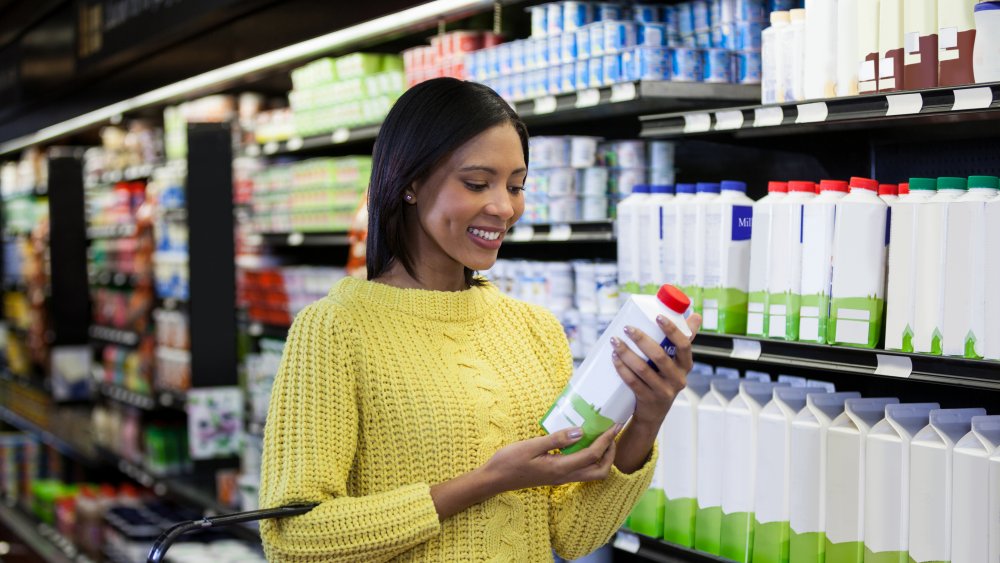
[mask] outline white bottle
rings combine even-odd
[[[942,355],[942,331],[944,316],[944,288],[945,272],[942,266],[945,262],[948,208],[951,203],[966,193],[967,183],[966,178],[942,177],[937,180],[937,193],[926,204],[919,207],[918,214],[917,248],[915,301],[913,346],[915,352]]]
[[[726,447],[724,441],[726,408],[739,392],[741,380],[716,378],[712,380],[709,393],[704,396],[698,406],[697,423],[698,427],[696,463],[699,470],[697,480],[697,513],[695,527],[695,548],[700,551],[716,555],[720,552],[722,508],[723,466]]]
[[[690,300],[674,286],[664,285],[656,295],[631,295],[590,351],[550,410],[541,421],[541,425],[549,434],[573,427],[581,427],[584,435],[579,441],[564,449],[564,453],[571,453],[587,447],[604,432],[616,424],[624,424],[632,415],[635,405],[635,395],[618,375],[613,363],[611,338],[615,337],[624,343],[644,360],[649,360],[625,334],[625,326],[635,327],[659,343],[666,353],[673,358],[676,346],[666,337],[656,321],[658,315],[664,316],[688,338],[692,334],[685,319],[690,315]]]
[[[988,259],[985,248],[986,229],[985,216],[986,204],[998,195],[998,179],[994,176],[970,176],[968,180],[968,192],[950,204],[948,208],[944,274],[944,295],[942,339],[942,351],[944,355],[979,359],[983,357],[983,340],[985,336],[986,271]]]
[[[788,196],[773,206],[771,224],[770,266],[768,274],[767,290],[768,294],[768,308],[765,314],[765,323],[769,328],[767,337],[793,341],[798,341],[802,267],[802,228],[803,206],[816,197],[816,188],[814,182],[800,181],[790,181],[788,185]]]
[[[671,204],[664,206],[664,224],[671,236],[667,238],[665,247],[666,275],[667,282],[678,287],[683,287],[685,250],[693,246],[694,242],[693,234],[688,233],[683,222],[683,210],[694,198],[696,190],[695,184],[685,183],[678,183],[676,187],[675,198]]]
[[[665,243],[663,215],[663,207],[673,200],[672,186],[662,185],[650,185],[650,196],[638,207],[639,237],[638,244],[640,248],[639,261],[639,272],[640,292],[646,294],[654,294],[661,285],[668,283],[663,268],[664,247]]]
[[[994,1],[986,1],[976,4],[974,13],[976,32],[973,60],[973,74],[977,83],[1000,81],[1000,2]]]
[[[857,93],[872,93],[877,91],[880,72],[879,63],[879,32],[880,0],[857,0],[857,16],[855,21],[857,41],[854,54],[854,63],[857,68]]]
[[[720,183],[720,196],[706,205],[706,236],[704,277],[703,282],[703,328],[708,331],[715,331],[728,334],[746,334],[747,291],[750,263],[751,226],[754,201],[746,195],[746,182],[725,180]]]
[[[622,294],[619,298],[623,301],[631,294],[636,294],[640,293],[639,277],[640,273],[640,230],[639,211],[644,205],[649,196],[649,185],[640,184],[634,186],[631,194],[621,201],[617,207],[617,218],[615,223],[617,231],[617,254],[619,269],[619,283]]]
[[[790,21],[788,28],[782,30],[783,36],[788,42],[783,44],[784,51],[782,53],[786,66],[785,77],[786,81],[785,96],[785,101],[800,101],[805,99],[804,89],[806,37],[805,33],[806,17],[806,9],[793,9],[789,11]]]
[[[841,97],[858,94],[859,45],[858,18],[859,0],[838,0],[836,25],[837,37],[835,46],[836,52],[836,95]],[[875,75],[874,62],[871,69],[871,75]]]
[[[898,189],[898,185],[894,184],[880,184],[878,191],[879,197],[887,204],[891,206],[892,205],[899,200]]]
[[[826,344],[831,290],[834,232],[836,203],[848,194],[849,186],[846,181],[824,180],[820,182],[820,192],[818,196],[802,205],[802,258],[799,318],[799,341]]]
[[[991,548],[996,549],[996,535],[991,533],[990,523],[1000,511],[997,506],[990,506],[997,483],[990,480],[990,458],[1000,446],[1000,416],[975,416],[971,422],[972,430],[955,445],[953,452],[951,554],[951,563],[980,563],[998,560],[996,552],[991,553]]]
[[[993,289],[1000,287],[1000,261],[994,260],[986,260],[984,283],[986,288],[991,288],[985,294],[984,315],[985,319],[983,353],[986,359],[1000,359],[1000,292]],[[985,256],[1000,256],[1000,196],[988,202],[985,207],[985,228],[984,247]]]
[[[719,197],[720,183],[700,182],[696,184],[696,193],[694,198],[681,207],[681,219],[682,227],[689,242],[683,257],[684,263],[683,267],[682,290],[691,297],[694,311],[701,314],[703,309],[703,287],[705,267],[706,232],[705,228],[707,204]],[[693,240],[694,245],[689,244]]]
[[[664,511],[662,535],[665,540],[686,547],[693,547],[695,538],[695,522],[697,511],[697,484],[699,472],[697,466],[698,406],[702,399],[709,391],[712,377],[691,372],[687,378],[687,385],[675,398],[659,432],[660,455],[658,459],[658,467],[663,475]]]
[[[805,0],[806,15],[805,24],[805,35],[809,40],[805,42],[804,65],[804,99],[813,99],[832,98],[836,95],[837,19],[838,0]]]
[[[790,25],[790,14],[786,11],[775,11],[770,13],[770,21],[771,25],[762,32],[762,104],[771,104],[784,102],[784,94],[783,85],[785,81],[780,61],[782,51],[781,36],[782,29]]]
[[[903,12],[904,0],[879,0],[878,41],[879,69],[878,92],[893,92],[903,88]]]
[[[748,305],[747,334],[753,336],[765,336],[768,328],[764,321],[767,308],[767,288],[770,265],[771,223],[774,204],[786,198],[788,189],[787,182],[772,182],[768,183],[768,194],[755,203],[753,209],[753,227],[751,235],[751,259],[748,286]]]

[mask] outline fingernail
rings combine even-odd
[[[567,434],[569,438],[575,440],[581,438],[583,434],[582,428],[573,428]]]
[[[657,322],[661,323],[662,324],[667,322],[667,319],[662,315],[658,315],[656,318]]]
[[[620,433],[624,426],[624,424],[620,423],[619,423],[615,425],[614,430],[614,434],[616,435]]]
[[[613,347],[618,348],[620,345],[620,340],[616,337],[611,337],[610,341]]]
[[[620,358],[617,352],[613,350],[612,355],[613,360],[617,361],[621,359]]]
[[[631,336],[633,333],[634,329],[630,326],[625,326],[624,328],[624,332],[629,335]]]

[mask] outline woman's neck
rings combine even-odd
[[[461,291],[469,288],[465,281],[464,268],[460,264],[457,274],[453,268],[443,269],[428,267],[421,268],[415,264],[414,270],[418,277],[414,277],[397,260],[384,274],[378,277],[374,281],[395,287],[406,289],[419,289],[441,291]]]

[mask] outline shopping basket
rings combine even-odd
[[[275,508],[234,513],[188,521],[179,523],[164,531],[157,539],[151,548],[147,558],[147,563],[161,563],[169,547],[181,536],[195,530],[204,530],[210,528],[223,527],[255,521],[276,518],[282,518],[304,514],[313,509],[318,503],[304,503],[300,504],[292,504]]]

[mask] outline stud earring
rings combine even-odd
[[[408,193],[405,197],[405,200],[408,202],[412,202],[413,200],[413,195],[409,194]]]

